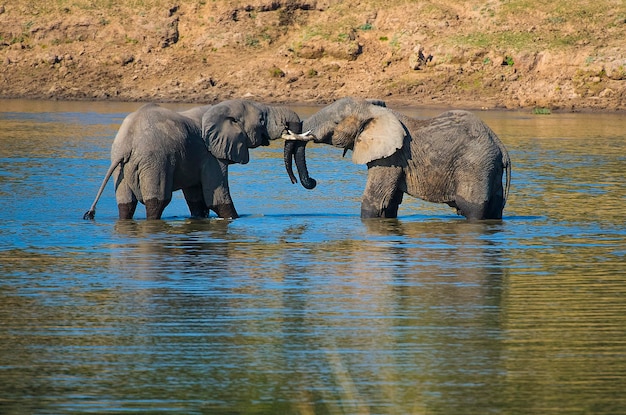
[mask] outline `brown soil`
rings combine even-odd
[[[428,1],[254,0],[246,1],[197,0],[193,1],[135,0],[15,0],[0,6],[0,97],[81,100],[106,100],[210,103],[240,96],[272,103],[327,103],[344,96],[379,98],[398,105],[473,108],[535,108],[539,111],[626,110],[626,2],[605,0],[570,2],[432,0]]]

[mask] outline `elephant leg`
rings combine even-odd
[[[119,219],[132,219],[134,215],[137,205],[137,200],[134,201],[134,202],[118,204],[118,211]]]
[[[132,219],[134,215],[138,202],[138,201],[135,195],[124,179],[122,174],[115,174],[115,192],[118,210],[119,219]]]
[[[462,196],[457,196],[453,206],[457,208],[457,213],[465,217],[469,221],[475,221],[485,219],[485,211],[487,206],[487,202],[477,203],[466,200]]]
[[[228,204],[221,204],[212,206],[211,209],[221,218],[226,218],[235,219],[239,217],[238,213],[236,211],[233,202]]]
[[[145,205],[146,211],[146,218],[150,220],[156,220],[161,219],[162,214],[165,208],[169,203],[171,199],[168,200],[151,199],[143,201]]]
[[[146,209],[146,218],[150,220],[160,219],[164,210],[170,202],[172,198],[174,170],[174,164],[165,158],[161,160],[153,160],[150,164],[141,166],[139,176],[139,185],[142,196],[142,199]]]
[[[190,211],[191,217],[196,218],[207,218],[209,211],[204,201],[202,186],[194,186],[182,189],[186,201]]]
[[[390,200],[387,208],[384,208],[382,212],[382,218],[397,218],[399,205],[402,203],[404,193],[402,190],[396,189],[395,193]]]
[[[398,187],[403,174],[402,168],[398,166],[380,165],[368,165],[368,176],[365,190],[363,195],[361,207],[361,218],[396,218],[399,206],[403,198],[403,191]]]
[[[502,219],[502,213],[505,205],[504,190],[502,179],[503,173],[501,169],[496,171],[491,180],[490,194],[485,213],[485,219]]]
[[[230,218],[234,219],[240,217],[236,211],[229,191],[228,176],[228,164],[222,161],[215,159],[204,164],[202,171],[202,188],[205,202],[208,209],[212,210],[221,218]]]
[[[455,206],[457,207],[458,213],[466,217],[469,221],[473,221],[489,219],[501,219],[504,205],[502,180],[501,173],[495,172],[491,172],[488,176],[478,180],[472,179],[468,181],[460,183],[457,188],[457,193],[455,197]]]

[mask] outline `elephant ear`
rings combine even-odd
[[[404,140],[406,135],[404,126],[391,111],[383,107],[375,105],[370,105],[371,118],[367,120],[361,131],[355,140],[352,159],[355,164],[366,164],[372,161],[390,156],[403,146]]]
[[[217,158],[227,160],[233,163],[246,164],[249,162],[249,152],[247,142],[247,135],[243,130],[239,122],[230,116],[222,114],[214,114],[210,112],[203,117],[202,129],[203,138],[210,152]]]

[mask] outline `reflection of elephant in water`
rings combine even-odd
[[[116,197],[120,219],[132,219],[138,202],[145,204],[147,219],[160,219],[164,209],[170,202],[174,191],[182,189],[192,217],[206,217],[211,209],[221,218],[238,218],[229,190],[228,181],[228,165],[234,163],[246,164],[249,160],[248,149],[269,144],[269,140],[281,137],[287,123],[299,123],[300,119],[296,113],[286,108],[269,106],[246,100],[225,101],[215,106],[205,106],[178,113],[153,104],[148,104],[126,117],[112,144],[111,157],[112,162],[92,206],[83,217],[93,219],[97,202],[110,176],[115,173]]]
[[[501,219],[510,184],[510,159],[507,151],[495,133],[477,117],[466,111],[448,111],[436,117],[424,120],[414,119],[384,107],[384,103],[343,98],[324,108],[303,122],[303,129],[311,132],[317,142],[328,144],[353,151],[352,162],[368,165],[368,178],[361,205],[361,218],[396,217],[404,193],[432,202],[444,203],[456,208],[458,213],[470,220]],[[506,186],[502,184],[502,174],[506,172]],[[295,159],[298,169],[307,169]]]

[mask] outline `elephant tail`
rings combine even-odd
[[[499,146],[502,156],[503,169],[504,169],[506,177],[505,181],[504,196],[502,209],[508,200],[510,187],[511,183],[511,162],[509,154],[506,148],[502,142],[498,138],[497,142]]]
[[[503,208],[506,203],[508,199],[511,181],[511,162],[507,152],[505,160],[503,160],[506,174],[505,188],[504,195]]]
[[[83,219],[87,220],[88,219],[93,220],[95,217],[96,205],[104,190],[108,181],[112,174],[119,165],[123,163],[123,158],[121,158],[111,164],[106,174],[98,191],[94,201],[89,210],[83,215]]]

